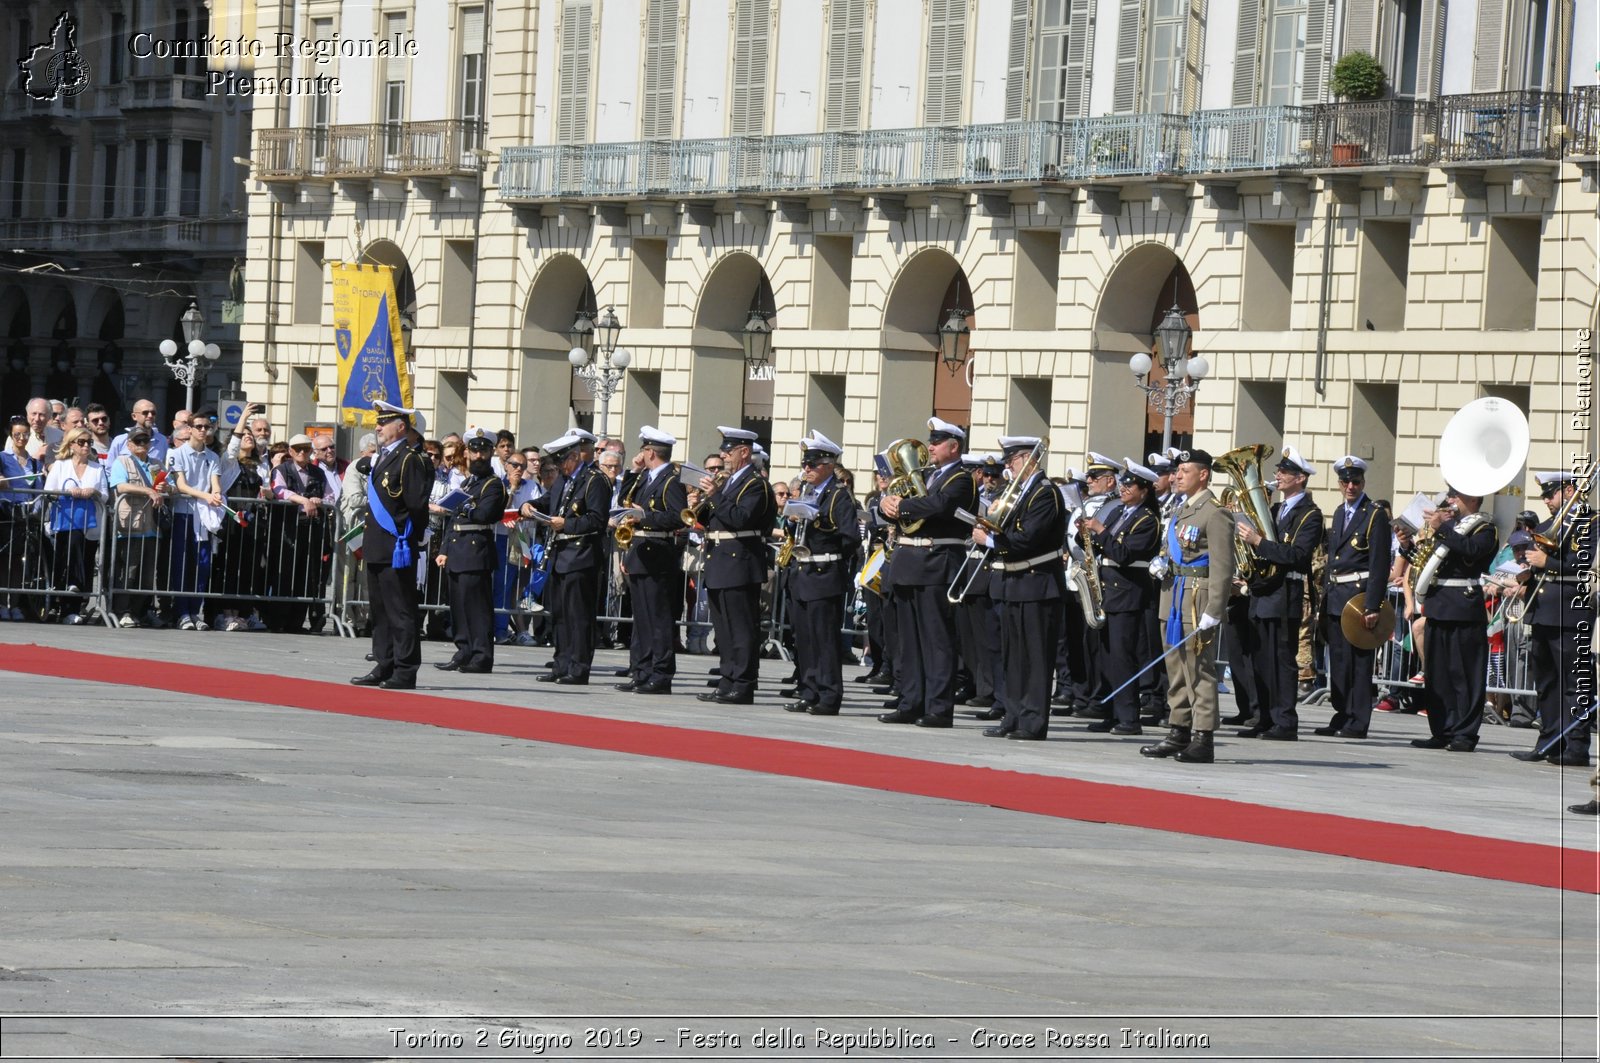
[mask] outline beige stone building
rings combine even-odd
[[[1445,6],[1433,0],[1258,5],[1227,0],[570,0],[485,6],[440,0],[371,6],[314,0],[260,11],[261,31],[312,39],[415,36],[413,58],[285,59],[277,76],[337,72],[341,93],[255,108],[245,385],[290,425],[332,419],[335,373],[325,262],[365,260],[397,266],[420,405],[440,433],[469,423],[511,428],[534,444],[598,419],[598,405],[567,362],[577,318],[613,308],[631,359],[608,410],[611,435],[654,423],[685,440],[679,454],[697,460],[715,444],[717,424],[754,426],[789,474],[808,428],[839,439],[853,468],[934,413],[969,426],[974,450],[993,450],[1000,432],[1048,433],[1055,467],[1081,464],[1085,450],[1142,455],[1163,430],[1128,365],[1176,306],[1210,369],[1176,435],[1217,452],[1245,442],[1292,443],[1322,467],[1348,451],[1368,458],[1372,494],[1399,499],[1439,487],[1437,437],[1455,409],[1486,393],[1503,396],[1528,413],[1534,439],[1526,473],[1494,501],[1501,522],[1526,505],[1531,473],[1589,452],[1587,335],[1597,322],[1595,12],[1565,1],[1470,0]],[[1343,53],[1372,51],[1389,73],[1380,99],[1328,99],[1327,74]],[[771,325],[771,357],[748,366],[743,333],[752,320]]]

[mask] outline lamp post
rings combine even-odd
[[[772,327],[769,316],[759,309],[751,309],[746,323],[741,334],[741,339],[744,349],[744,358],[748,376],[756,371],[768,366],[772,347]]]
[[[204,321],[194,301],[180,319],[185,340],[184,354],[180,357],[178,345],[171,339],[162,340],[158,349],[165,363],[174,376],[186,389],[185,408],[192,411],[194,406],[194,393],[197,386],[202,386],[206,372],[220,356],[220,349],[216,344],[203,342]]]
[[[629,351],[616,347],[623,325],[608,305],[591,325],[586,314],[581,311],[569,335],[575,342],[568,356],[576,375],[584,381],[590,392],[599,402],[598,437],[603,440],[608,434],[609,406],[611,398],[619,386],[631,359]],[[595,340],[596,360],[578,338],[587,334],[582,327],[588,324]]]
[[[1155,336],[1166,378],[1159,384],[1149,384],[1147,378],[1153,366],[1152,356],[1141,351],[1130,358],[1129,367],[1136,378],[1136,386],[1146,393],[1150,407],[1161,412],[1164,418],[1162,451],[1171,446],[1173,417],[1191,405],[1201,382],[1209,372],[1209,364],[1199,355],[1185,357],[1193,333],[1181,310],[1174,304],[1156,328]]]
[[[947,320],[940,326],[939,333],[941,361],[952,375],[959,371],[967,360],[971,329],[966,323],[966,319],[973,311],[953,307],[947,313]]]

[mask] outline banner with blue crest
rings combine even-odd
[[[331,269],[334,334],[338,363],[339,420],[346,426],[374,426],[373,402],[381,400],[409,409],[413,407],[412,382],[407,369],[392,268],[387,266],[333,262]]]

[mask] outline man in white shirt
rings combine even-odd
[[[30,457],[37,458],[46,468],[54,461],[56,450],[63,436],[62,430],[52,423],[52,407],[50,401],[42,397],[35,397],[28,402],[25,410],[29,431],[26,447]]]
[[[333,501],[336,505],[342,492],[342,478],[338,470],[334,439],[330,434],[320,433],[313,438],[314,463],[324,471]]]
[[[155,427],[156,408],[153,402],[147,399],[140,399],[134,405],[131,413],[134,429],[144,429],[151,437],[148,461],[158,466],[163,466],[170,444],[169,439]],[[125,451],[129,432],[124,432],[113,440],[107,458],[108,462],[114,462]]]
[[[219,507],[222,501],[219,457],[207,447],[215,421],[214,412],[208,409],[192,415],[188,426],[178,433],[183,436],[183,444],[170,450],[165,464],[175,478],[177,494],[173,505],[172,570],[178,584],[173,588],[180,630],[207,630],[202,599],[193,595],[208,590],[212,540],[206,521],[213,515],[201,513],[201,507]]]

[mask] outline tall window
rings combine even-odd
[[[1182,99],[1186,44],[1187,7],[1183,0],[1154,0],[1149,28],[1146,67],[1146,93],[1143,110],[1155,113],[1177,113],[1183,110]]]
[[[331,122],[331,92],[311,93],[310,100],[311,155],[314,160],[324,160],[328,153],[329,129]],[[312,19],[312,38],[317,43],[331,42],[333,37],[333,20],[329,18]],[[306,74],[311,76],[319,71],[311,68],[308,59]]]
[[[1536,90],[1551,88],[1548,68],[1548,33],[1551,20],[1549,0],[1527,0],[1525,11],[1526,24],[1522,33],[1522,63],[1516,81],[1508,87],[1526,88]]]
[[[384,61],[383,121],[385,128],[385,154],[391,156],[399,155],[403,151],[405,111],[405,91],[409,64],[403,56],[392,55]],[[407,15],[403,12],[391,12],[384,15],[385,39],[392,44],[404,40],[407,27]]]
[[[824,130],[829,131],[853,131],[861,128],[861,112],[866,0],[832,0],[829,11],[828,44],[824,106]]]
[[[591,74],[591,47],[593,8],[592,0],[566,0],[562,8],[556,110],[556,140],[561,143],[584,143],[588,138],[588,118]]]
[[[149,174],[148,159],[150,148],[150,140],[140,139],[133,143],[134,152],[133,199],[132,208],[129,213],[135,216],[147,216],[149,211],[148,201],[149,187]]]
[[[105,147],[103,160],[102,199],[102,216],[109,219],[116,215],[116,194],[118,182],[119,144],[109,144]]]
[[[646,140],[665,140],[673,137],[677,74],[679,0],[650,0],[646,20],[644,48],[644,96],[641,114],[641,137]],[[740,91],[736,68],[734,92],[736,102]],[[738,55],[736,50],[735,61],[737,69]]]
[[[733,91],[730,110],[730,134],[759,136],[764,132],[767,79],[769,54],[770,0],[735,0]]]
[[[190,16],[187,8],[179,8],[175,10],[174,40],[178,42],[188,42],[192,40],[190,33]],[[187,75],[191,73],[191,59],[181,55],[173,59],[173,72],[177,75]]]
[[[967,7],[966,0],[927,0],[930,16],[925,83],[924,125],[954,125],[960,123],[962,102],[965,92],[964,60]]]
[[[1068,107],[1069,79],[1069,50],[1071,43],[1070,0],[1045,0],[1041,8],[1036,29],[1037,51],[1033,118],[1045,120],[1060,120],[1077,115],[1077,109]],[[1082,74],[1080,61],[1078,74]]]
[[[154,204],[153,215],[161,217],[168,215],[168,191],[169,147],[166,142],[158,139],[153,141],[155,159],[153,188]]]
[[[1291,105],[1300,102],[1306,44],[1307,0],[1271,0],[1267,41],[1265,103]]]
[[[200,140],[184,139],[181,145],[181,157],[179,215],[187,217],[199,217],[201,210],[201,177],[203,146]]]
[[[108,83],[119,84],[124,80],[124,55],[127,39],[125,15],[119,13],[111,15],[111,35],[108,47]]]
[[[22,148],[16,148],[11,153],[12,157],[10,197],[10,216],[16,219],[23,217],[26,169],[26,151]]]
[[[481,147],[485,96],[485,11],[483,7],[462,8],[462,52],[460,64],[459,113],[464,125],[463,150],[470,150]]]
[[[1393,36],[1394,53],[1388,67],[1394,74],[1392,84],[1395,96],[1414,97],[1418,94],[1420,47],[1422,21],[1422,0],[1398,0],[1394,5],[1395,22]]]
[[[65,218],[69,215],[72,177],[73,150],[71,146],[62,146],[58,151],[57,173],[56,217]]]

